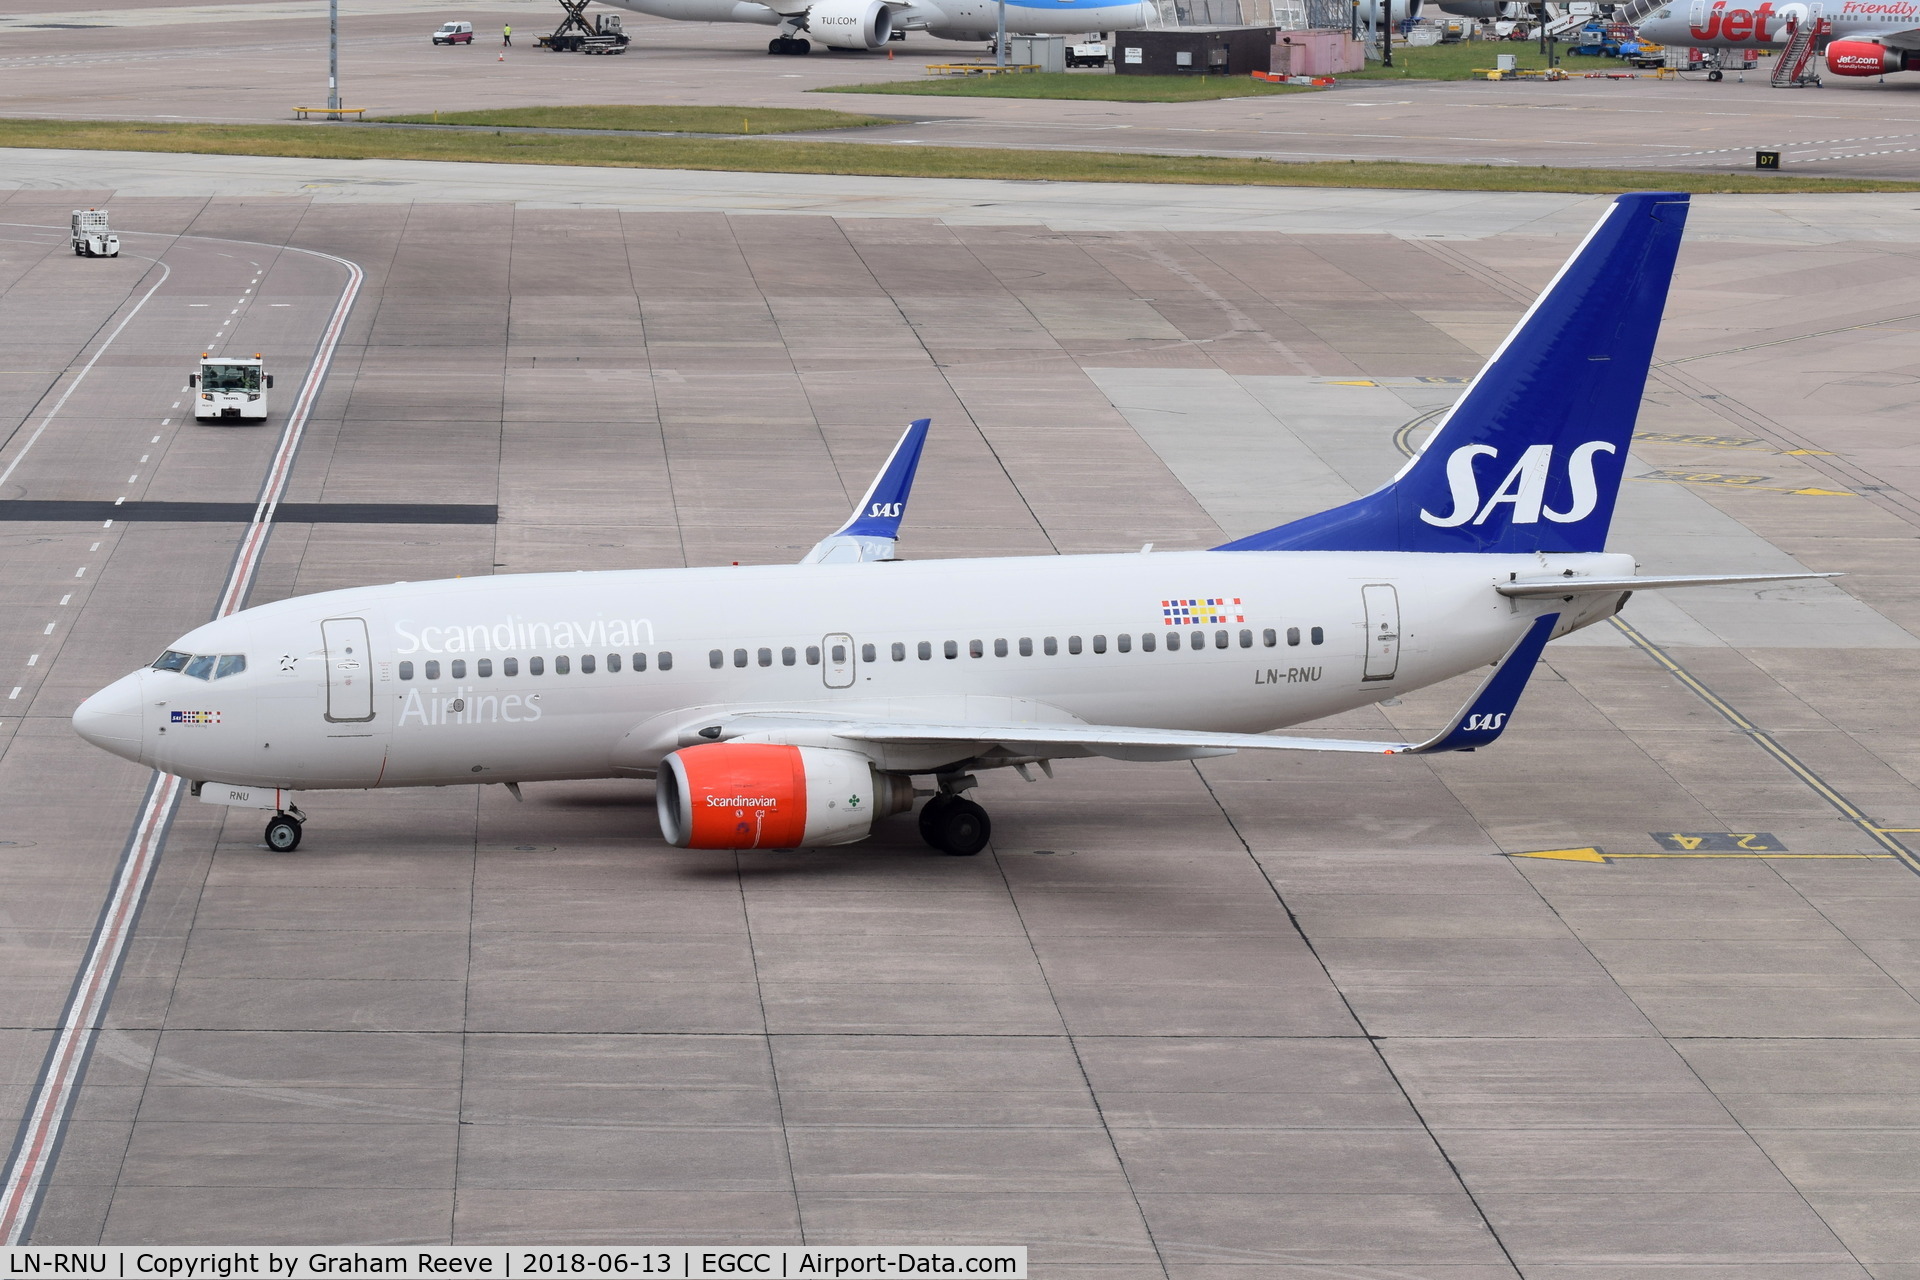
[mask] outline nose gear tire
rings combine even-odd
[[[284,813],[271,819],[266,827],[264,838],[268,848],[276,852],[289,853],[297,849],[302,838],[302,823]]]

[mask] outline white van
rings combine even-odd
[[[459,21],[448,21],[432,34],[431,40],[434,45],[472,44],[474,37],[474,29],[471,22]]]

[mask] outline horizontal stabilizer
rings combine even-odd
[[[898,533],[930,425],[930,418],[912,421],[842,528],[818,543],[799,563],[852,563],[893,559]]]
[[[1809,572],[1780,574],[1646,576],[1612,578],[1568,577],[1516,579],[1494,585],[1500,595],[1518,598],[1548,598],[1582,594],[1757,583],[1783,583],[1838,577],[1839,573]]]

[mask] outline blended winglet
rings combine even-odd
[[[850,563],[892,559],[898,533],[930,425],[930,418],[912,421],[846,522],[839,530],[817,543],[799,563]]]
[[[1415,754],[1473,750],[1495,741],[1504,730],[1561,615],[1550,613],[1539,616],[1448,726],[1425,742],[1403,750]]]

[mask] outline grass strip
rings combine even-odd
[[[877,117],[824,109],[760,108],[716,106],[598,105],[552,106],[381,116],[381,122],[419,124],[437,123],[504,128],[554,128],[748,135],[865,127],[899,122]]]
[[[1477,73],[1494,68],[1497,54],[1515,54],[1519,70],[1546,70],[1549,62],[1535,41],[1464,41],[1456,43],[1417,47],[1396,44],[1393,51],[1394,65],[1391,69],[1371,60],[1362,72],[1342,73],[1341,80],[1464,80],[1484,78]],[[1570,54],[1563,43],[1559,52],[1559,65],[1570,75],[1583,75],[1589,72],[1631,72],[1635,69],[1619,59]],[[1651,81],[1653,73],[1643,73]]]
[[[926,78],[821,87],[810,92],[909,95],[915,96],[1056,99],[1141,102],[1185,102],[1317,92],[1313,87],[1272,84],[1241,76],[1154,76],[1064,72]]]
[[[0,147],[51,148],[341,159],[386,159],[935,178],[1449,190],[1524,191],[1607,194],[1639,188],[1703,193],[1874,192],[1920,191],[1920,183],[1730,174],[1361,162],[1280,163],[1252,157],[1179,156],[747,139],[416,131],[360,128],[353,124],[226,125],[0,119]]]

